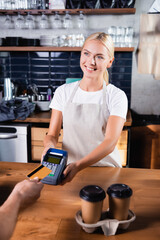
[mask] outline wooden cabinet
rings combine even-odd
[[[148,125],[147,128],[152,131],[151,147],[151,151],[150,166],[151,169],[160,169],[160,125]]]
[[[44,138],[48,131],[48,128],[44,128],[32,127],[31,132],[31,145],[32,157],[32,161],[40,161],[43,149],[44,149],[43,142]],[[126,166],[127,158],[127,148],[128,134],[128,130],[123,130],[119,140],[117,146],[119,150],[122,163],[122,166]],[[62,149],[63,132],[63,128],[60,133],[60,134],[57,146],[58,149]]]
[[[146,126],[142,126],[132,127],[131,130],[131,134],[130,163],[130,167],[141,168],[143,168],[160,169],[160,125],[150,125]]]
[[[160,169],[160,125],[151,125],[147,126],[152,132],[154,137],[152,138],[151,147],[151,155],[150,168],[153,169]]]
[[[119,151],[121,160],[122,166],[125,167],[127,163],[127,159],[128,143],[128,130],[126,129],[127,130],[123,130],[117,144],[117,147]]]
[[[31,130],[31,148],[32,160],[35,161],[40,161],[43,149],[44,149],[43,144],[43,140],[48,131],[48,128],[42,128],[32,127]]]
[[[32,127],[31,130],[31,149],[32,157],[32,161],[40,161],[41,157],[44,147],[43,142],[44,138],[47,134],[48,132],[48,128],[44,128]],[[61,130],[58,143],[57,146],[57,148],[61,149],[62,147],[63,130]]]

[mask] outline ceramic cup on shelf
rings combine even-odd
[[[103,203],[104,198],[105,200],[106,195],[104,190],[100,187],[96,185],[87,185],[81,189],[79,194],[81,199],[81,208],[82,218],[84,222],[90,224],[98,222],[100,220],[102,211]]]

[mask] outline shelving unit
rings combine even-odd
[[[25,15],[29,12],[33,15],[40,15],[44,12],[47,15],[52,15],[56,12],[57,12],[62,15],[64,15],[66,11],[70,11],[68,12],[72,15],[76,15],[79,14],[80,11],[83,11],[84,14],[89,15],[109,14],[135,14],[136,10],[135,8],[111,8],[113,9],[107,8],[109,9],[49,9],[41,10],[35,9],[27,10],[0,10],[0,15],[7,15],[5,14],[11,15],[15,15],[19,13],[23,15]]]
[[[64,51],[81,51],[81,47],[24,47],[26,46],[20,47],[13,47],[15,46],[11,47],[2,47],[4,46],[0,47],[0,51],[2,52],[9,51],[13,52],[16,51],[38,51],[42,52],[49,51],[59,52]],[[115,50],[117,52],[132,52],[134,51],[134,47],[116,47]]]
[[[86,15],[105,15],[103,14],[109,15],[116,14],[114,15],[131,14],[135,14],[136,10],[135,8],[111,8],[113,9],[107,8],[109,9],[49,9],[41,10],[37,9],[15,10],[0,10],[0,16],[11,15],[16,15],[19,13],[22,15],[27,15],[29,11],[32,15],[42,15],[40,14],[44,13],[47,15],[54,15],[56,11],[57,12],[59,13],[57,14],[64,15],[68,10],[71,15],[78,15],[81,10]],[[60,47],[44,46],[46,47],[40,46],[34,47],[22,46],[16,47],[18,46],[0,46],[0,51],[48,51],[81,51],[81,47]],[[134,51],[134,47],[115,47],[115,51],[118,52],[132,52]]]

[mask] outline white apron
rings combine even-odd
[[[103,86],[103,104],[94,104],[88,103],[90,104],[73,103],[72,101],[75,94],[79,86],[80,80],[76,85],[64,109],[63,120],[63,149],[68,152],[68,163],[71,163],[81,159],[88,154],[93,150],[104,140],[107,121],[109,114],[106,101],[106,85],[104,81]],[[104,166],[121,167],[120,155],[116,147],[113,152],[98,162],[91,166]]]

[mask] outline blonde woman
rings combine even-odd
[[[81,52],[80,62],[80,66],[83,72],[83,78],[79,81],[68,84],[64,84],[57,88],[53,99],[50,106],[52,109],[52,113],[48,135],[44,139],[44,149],[42,157],[50,147],[56,148],[56,146],[61,127],[63,124],[63,149],[68,152],[68,164],[64,172],[64,179],[62,184],[71,181],[78,172],[89,166],[104,166],[121,167],[120,157],[116,145],[124,125],[127,112],[127,98],[124,92],[113,85],[108,83],[108,75],[107,68],[110,68],[114,59],[114,45],[111,37],[107,34],[98,32],[93,34],[86,39]]]

